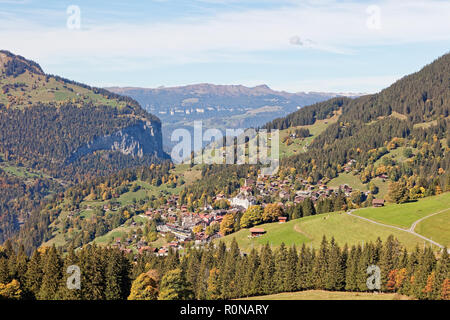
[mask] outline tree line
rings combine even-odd
[[[7,299],[107,299],[115,300],[126,299],[162,300],[185,299],[229,299],[314,289],[338,291],[367,292],[375,289],[382,292],[392,292],[420,299],[450,300],[450,260],[446,249],[436,254],[431,247],[416,248],[409,253],[393,236],[389,236],[384,243],[379,239],[375,242],[340,247],[334,239],[328,240],[324,237],[318,249],[304,244],[299,248],[282,244],[274,250],[267,244],[259,249],[253,248],[247,253],[242,253],[235,239],[228,248],[222,241],[216,245],[212,243],[200,249],[190,248],[184,254],[171,250],[167,256],[156,256],[152,254],[126,254],[117,249],[89,245],[77,250],[70,250],[65,256],[54,247],[39,248],[29,259],[22,248],[15,252],[8,241],[0,250],[0,297]],[[67,282],[71,275],[66,269],[74,264],[81,269],[81,286],[79,290],[68,288]],[[380,286],[374,288],[367,285],[370,276],[379,277]],[[368,266],[375,266],[379,273],[368,274]]]

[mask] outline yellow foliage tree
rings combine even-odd
[[[140,275],[133,281],[130,293],[128,300],[156,300],[159,292],[158,286],[159,278],[159,273],[155,270],[149,270],[149,271]]]
[[[22,290],[20,288],[20,284],[17,280],[13,279],[10,283],[6,284],[4,284],[0,283],[0,298],[3,299],[12,300],[16,300],[20,299],[22,294]]]

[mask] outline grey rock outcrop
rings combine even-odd
[[[122,129],[112,134],[104,136],[97,137],[88,143],[82,146],[75,151],[66,162],[70,163],[84,156],[100,150],[118,151],[126,155],[130,155],[134,157],[142,157],[145,155],[154,155],[160,158],[167,158],[167,154],[163,153],[161,126],[161,122],[149,121],[144,121],[140,120],[136,124]]]

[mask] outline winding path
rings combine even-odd
[[[409,229],[407,229],[395,226],[382,223],[363,217],[354,214],[352,213],[356,210],[354,209],[350,210],[345,213],[351,216],[358,218],[381,226],[391,228],[410,233],[425,240],[438,247],[444,250],[444,246],[426,237],[415,232],[414,230],[417,224],[422,221],[430,217],[443,212],[446,211],[450,210],[450,209],[445,209],[431,214],[421,218],[414,222]],[[447,252],[450,253],[450,249],[447,249]]]

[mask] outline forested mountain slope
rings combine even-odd
[[[73,180],[84,174],[96,175],[108,173],[121,168],[144,163],[166,155],[162,151],[161,123],[158,118],[144,111],[136,101],[107,91],[103,89],[93,88],[55,76],[44,74],[39,65],[22,57],[14,55],[6,51],[0,51],[0,84],[2,91],[0,95],[0,151],[5,161],[14,161],[47,172],[53,176]],[[102,157],[95,151],[104,151]]]
[[[162,150],[161,124],[159,119],[143,110],[136,101],[107,91],[71,81],[57,76],[47,75],[37,63],[6,51],[0,51],[0,243],[14,234],[37,206],[49,195],[60,191],[72,183],[80,182],[88,178],[110,174],[120,169],[139,166],[159,161],[168,157]]]
[[[335,178],[349,160],[356,160],[355,171],[361,174],[363,181],[382,173],[387,174],[392,180],[397,181],[402,177],[414,179],[422,184],[439,184],[444,187],[448,182],[449,159],[448,155],[450,135],[448,131],[450,102],[450,54],[446,54],[418,72],[403,78],[379,93],[354,99],[340,98],[334,99],[304,108],[284,118],[276,119],[265,126],[270,129],[283,129],[310,124],[318,120],[328,118],[334,110],[342,109],[339,121],[328,126],[324,132],[314,139],[307,152],[283,160],[283,167],[294,167],[305,176],[311,176],[315,182],[325,177]],[[384,167],[376,171],[375,163],[381,156],[398,147],[404,147],[410,150],[407,161],[400,163],[383,163]]]

